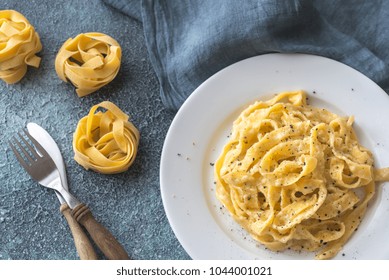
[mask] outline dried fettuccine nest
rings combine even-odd
[[[73,38],[69,38],[63,45],[56,56],[55,67],[57,73],[60,79],[66,82],[69,81],[76,87],[76,91],[79,97],[85,96],[94,92],[106,85],[113,80],[119,71],[121,60],[121,48],[118,42],[111,37],[101,33],[83,33]]]
[[[138,129],[128,120],[129,116],[124,113],[114,104],[108,101],[105,101],[92,107],[88,115],[81,119],[78,124],[73,137],[73,149],[75,154],[74,159],[86,169],[91,169],[97,172],[108,174],[120,173],[126,171],[131,165],[135,159],[138,148],[140,136]],[[95,113],[99,107],[106,109],[106,112],[99,111]]]
[[[13,10],[0,10],[0,78],[10,85],[21,80],[27,72],[27,65],[38,68],[41,60],[36,54],[41,51],[42,47],[38,33],[36,32],[34,28],[24,16],[18,12]]]

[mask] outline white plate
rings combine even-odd
[[[389,167],[389,97],[382,89],[369,79],[355,70],[338,62],[318,56],[299,54],[268,54],[244,60],[228,67],[211,77],[195,90],[180,109],[173,121],[166,137],[161,158],[160,177],[162,199],[168,219],[175,234],[187,253],[194,259],[313,259],[313,254],[288,251],[277,253],[271,252],[256,242],[237,224],[233,220],[215,197],[213,170],[211,163],[215,162],[227,140],[233,121],[244,108],[256,100],[269,98],[277,92],[304,89],[309,95],[309,104],[328,109],[340,115],[355,115],[355,129],[362,144],[374,153],[376,167]],[[358,230],[347,243],[335,259],[389,259],[389,196],[388,185],[382,184],[378,186],[378,192]]]

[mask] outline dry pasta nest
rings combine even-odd
[[[80,34],[74,38],[70,38],[63,44],[56,57],[55,62],[55,69],[60,79],[66,82],[69,81],[76,87],[76,91],[79,97],[81,97],[92,93],[111,82],[115,77],[120,69],[121,59],[121,48],[118,42],[111,37],[101,33],[92,32]]]
[[[6,83],[11,84],[18,82],[23,78],[27,71],[27,66],[32,66],[38,68],[41,60],[36,54],[41,51],[42,47],[38,33],[36,32],[34,28],[24,16],[18,12],[13,10],[0,10],[0,79],[4,80]]]
[[[81,119],[78,124],[73,137],[73,149],[75,154],[74,159],[86,169],[91,169],[99,173],[110,174],[118,173],[126,171],[132,164],[136,158],[139,142],[140,134],[136,127],[129,121],[129,117],[124,113],[114,104],[108,101],[104,101],[99,104],[92,107],[88,115]],[[95,112],[100,108],[106,109],[106,112],[101,111]]]

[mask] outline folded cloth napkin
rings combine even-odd
[[[142,22],[147,46],[151,62],[159,79],[161,90],[161,98],[166,107],[177,110],[191,93],[206,79],[223,68],[240,60],[265,53],[280,52],[315,54],[331,58],[344,63],[360,71],[380,85],[383,89],[389,92],[389,13],[389,1],[375,0],[368,1],[360,0],[352,1],[330,0],[325,1],[317,0],[247,0],[243,1],[229,0],[194,0],[186,1],[144,0],[102,0],[125,13]]]

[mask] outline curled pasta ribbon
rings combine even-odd
[[[38,33],[36,32],[34,28],[24,16],[18,12],[13,10],[0,10],[0,78],[10,85],[21,80],[27,72],[27,65],[38,68],[41,60],[36,54],[41,51],[42,47]]]
[[[63,44],[56,57],[55,62],[55,67],[57,74],[61,80],[67,82],[68,80],[76,87],[76,91],[79,97],[85,96],[92,93],[97,90],[106,85],[113,80],[119,71],[121,60],[121,48],[118,42],[111,37],[101,33],[83,33],[74,38],[70,38]]]
[[[73,136],[73,149],[75,154],[74,159],[87,170],[90,169],[105,174],[113,174],[127,171],[135,159],[137,153],[140,135],[136,127],[129,121],[129,117],[124,113],[114,104],[108,101],[104,101],[96,105],[91,108],[89,114],[80,120]],[[101,111],[95,113],[99,107],[106,109],[105,113]]]
[[[372,153],[359,143],[353,129],[353,117],[341,117],[326,110],[309,106],[306,102],[305,91],[280,93],[268,101],[254,103],[244,110],[234,122],[231,135],[221,154],[215,164],[216,192],[217,197],[229,211],[234,219],[239,223],[257,240],[270,249],[275,251],[288,249],[316,251],[316,259],[326,259],[334,257],[357,229],[365,213],[368,204],[375,192],[375,181],[389,181],[389,168],[374,169]]]

